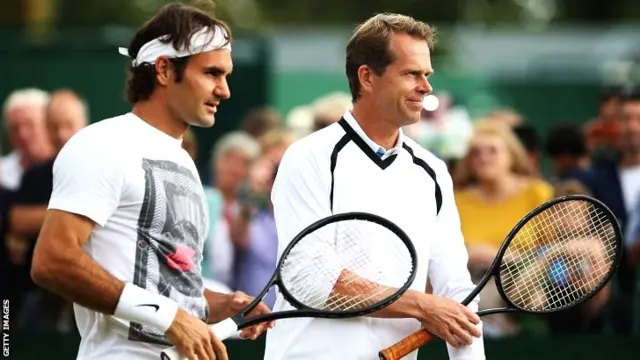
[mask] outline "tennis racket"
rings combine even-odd
[[[236,315],[211,326],[212,330],[221,341],[231,336],[241,329],[265,322],[279,319],[301,317],[330,318],[345,318],[361,316],[381,310],[395,301],[409,289],[416,276],[417,264],[416,250],[406,233],[391,221],[376,215],[360,212],[348,212],[329,216],[312,224],[300,232],[283,251],[271,280],[253,302]],[[273,286],[277,286],[282,295],[295,309],[247,318],[247,314],[257,305]],[[161,359],[166,360],[184,359],[174,346],[162,352]]]
[[[479,294],[491,277],[495,277],[497,289],[507,306],[503,308],[488,309],[477,312],[478,316],[509,312],[520,312],[544,314],[565,310],[577,306],[592,297],[611,279],[621,260],[622,252],[622,233],[616,218],[609,208],[599,201],[590,197],[581,195],[569,195],[550,200],[530,212],[513,228],[501,246],[491,266],[474,290],[462,303],[465,307]],[[434,336],[422,329],[380,352],[378,357],[383,360],[398,360],[431,341]]]

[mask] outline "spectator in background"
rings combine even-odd
[[[204,271],[206,276],[227,286],[233,288],[235,251],[234,240],[236,224],[239,216],[247,216],[240,212],[239,198],[241,186],[248,178],[250,166],[260,154],[260,146],[257,140],[245,132],[241,131],[235,131],[222,136],[218,141],[211,156],[214,173],[214,180],[211,186],[204,187],[206,197],[208,202],[210,223],[208,236],[205,245],[204,256],[205,260]]]
[[[589,156],[586,139],[580,126],[569,123],[560,123],[553,126],[548,133],[545,143],[545,150],[551,161],[553,176],[557,181],[562,181],[570,179],[574,179],[582,183],[592,193],[594,177],[594,172],[591,166],[591,160]]]
[[[276,110],[269,107],[258,107],[250,110],[245,116],[241,122],[242,123],[241,127],[243,131],[247,133],[256,139],[260,138],[263,135],[274,128],[278,128],[282,126],[282,122],[280,114]]]
[[[608,162],[615,161],[616,153],[616,140],[619,135],[619,122],[621,114],[621,107],[624,91],[617,87],[604,89],[599,98],[596,118],[588,122],[583,126],[586,134],[587,146],[592,158],[596,163],[601,161]]]
[[[595,164],[596,174],[593,184],[593,195],[607,205],[616,215],[623,229],[630,233],[630,224],[628,220],[640,205],[640,91],[633,89],[621,97],[621,115],[616,119],[620,135],[615,143],[615,157],[602,159]],[[616,287],[614,293],[614,301],[612,319],[613,330],[618,334],[630,335],[633,329],[635,317],[635,308],[634,301],[636,285],[636,265],[630,257],[632,251],[623,251],[623,260],[616,274]],[[633,236],[628,235],[627,240],[631,241]]]
[[[606,316],[607,308],[611,295],[611,285],[608,284],[589,300],[578,306],[564,311],[552,313],[545,317],[550,331],[554,334],[592,334],[601,333],[606,323]],[[589,189],[581,181],[574,179],[565,179],[558,182],[555,187],[554,194],[556,197],[568,195],[592,195]],[[561,132],[557,131],[555,136],[559,136]]]
[[[539,137],[534,128],[528,125],[520,123],[512,127],[514,133],[524,147],[530,162],[532,170],[534,171],[536,176],[541,176],[540,172],[541,150],[541,142]]]
[[[314,101],[311,106],[313,115],[313,131],[317,131],[332,124],[340,119],[346,111],[352,110],[353,106],[350,95],[342,92],[332,92],[321,97]]]
[[[510,129],[501,123],[485,122],[477,127],[470,141],[468,154],[459,161],[457,168],[458,185],[455,196],[460,216],[462,229],[469,254],[469,265],[474,281],[478,281],[494,260],[499,247],[513,226],[528,212],[552,197],[553,189],[549,184],[536,177],[524,148]],[[500,336],[517,333],[517,328],[507,315],[492,315],[483,318],[485,333],[489,336]],[[494,284],[490,283],[480,295],[480,309],[496,307],[501,301]]]
[[[291,132],[277,129],[264,135],[261,142],[262,152],[260,159],[255,162],[250,175],[250,189],[241,205],[245,208],[241,212],[249,215],[240,219],[245,222],[244,232],[238,236],[236,244],[237,248],[237,289],[256,297],[268,281],[276,266],[278,242],[270,195],[278,164],[287,148],[296,138]],[[272,290],[264,301],[271,308],[275,300],[275,294]]]
[[[49,94],[43,90],[31,88],[13,91],[4,102],[2,113],[4,119],[5,127],[13,151],[0,159],[1,185],[14,192],[18,188],[24,171],[33,165],[48,160],[52,155],[51,145],[48,140],[44,123],[45,108],[49,100]]]
[[[9,210],[10,234],[6,239],[9,258],[10,288],[17,312],[20,306],[24,306],[17,326],[26,330],[59,330],[65,332],[75,330],[71,304],[58,296],[43,289],[36,288],[31,279],[30,272],[32,255],[36,240],[43,222],[53,186],[53,169],[55,157],[44,162],[31,166],[24,174],[18,191]],[[75,93],[69,90],[61,90],[53,93],[45,110],[45,122],[48,138],[55,156],[72,136],[88,123],[88,109],[86,103]],[[29,292],[28,296],[22,301],[24,295]]]

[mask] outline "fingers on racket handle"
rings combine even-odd
[[[432,335],[425,330],[419,330],[393,345],[379,352],[379,360],[399,360],[427,343],[432,339]]]
[[[237,324],[230,318],[224,320],[209,327],[210,331],[220,340],[222,341],[232,336],[237,332],[238,328]],[[188,358],[179,353],[176,347],[172,347],[165,350],[161,353],[161,360],[187,360]]]

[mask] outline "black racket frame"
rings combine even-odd
[[[495,277],[497,290],[502,298],[508,305],[503,308],[496,308],[481,310],[477,314],[481,316],[499,313],[516,312],[524,312],[531,313],[548,314],[569,309],[579,305],[591,298],[607,284],[614,275],[621,262],[623,249],[622,242],[623,237],[621,228],[618,220],[610,208],[600,201],[592,197],[584,195],[575,194],[571,195],[560,196],[550,200],[540,205],[531,211],[517,223],[509,233],[499,249],[498,253],[490,267],[473,291],[463,300],[461,304],[466,306],[477,296],[487,283],[491,277]],[[613,267],[599,285],[570,306],[547,310],[535,311],[529,309],[525,309],[513,303],[505,293],[502,284],[500,273],[503,257],[509,245],[518,233],[520,229],[534,217],[555,205],[566,201],[583,201],[591,203],[595,207],[600,209],[610,221],[613,227],[617,244]]]
[[[284,250],[277,264],[276,270],[262,292],[243,310],[232,318],[240,328],[249,327],[259,323],[280,319],[304,317],[319,318],[347,318],[363,316],[380,310],[397,300],[412,286],[416,276],[418,263],[416,249],[408,235],[393,222],[383,217],[368,212],[346,212],[331,215],[315,222],[304,229],[294,237]],[[288,255],[298,242],[314,231],[334,223],[351,220],[368,221],[383,226],[395,234],[406,246],[411,258],[412,271],[404,285],[384,301],[362,309],[339,312],[329,312],[311,308],[303,304],[294,298],[281,279],[281,270]],[[248,319],[244,317],[259,304],[267,293],[276,284],[279,290],[287,301],[297,309],[277,312]]]

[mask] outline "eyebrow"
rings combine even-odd
[[[425,70],[414,68],[409,68],[403,71],[410,73],[423,73],[429,76],[433,75],[435,72],[435,70]]]
[[[215,75],[224,74],[230,75],[232,73],[232,69],[231,71],[227,71],[217,66],[213,66],[209,67],[205,67],[205,72],[208,73]]]

